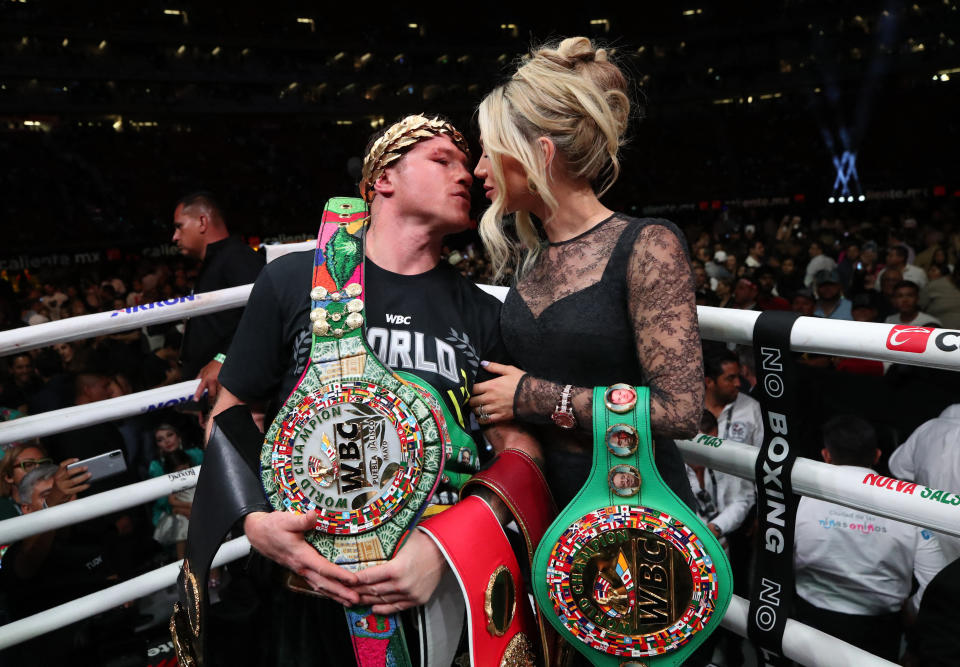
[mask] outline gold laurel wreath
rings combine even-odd
[[[398,160],[411,147],[418,142],[443,135],[449,137],[458,148],[470,158],[468,142],[450,123],[439,118],[430,118],[419,114],[408,116],[391,126],[373,145],[364,160],[360,185],[360,194],[369,205],[375,195],[374,185],[385,169]]]

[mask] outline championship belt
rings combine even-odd
[[[649,389],[620,384],[593,390],[594,460],[587,483],[547,531],[535,554],[533,575],[535,600],[556,630],[595,665],[623,667],[681,665],[721,621],[732,594],[732,577],[726,555],[715,536],[663,481],[655,466],[649,422]]]
[[[328,561],[354,571],[390,560],[424,510],[441,477],[447,451],[463,444],[461,436],[453,443],[443,412],[443,403],[436,391],[413,376],[388,370],[368,347],[364,335],[363,231],[369,218],[365,202],[356,198],[333,198],[325,205],[315,256],[311,297],[312,346],[306,370],[268,430],[261,454],[261,479],[269,501],[276,511],[317,512],[316,528],[305,537]],[[346,610],[358,665],[410,665],[399,618],[375,616],[367,606]]]

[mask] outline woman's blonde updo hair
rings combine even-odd
[[[590,181],[599,196],[611,187],[619,175],[620,167],[618,155],[630,115],[627,79],[618,67],[608,60],[606,50],[596,48],[587,37],[570,37],[553,46],[540,47],[527,56],[511,79],[488,94],[480,104],[478,118],[485,151],[491,164],[497,195],[481,219],[480,232],[490,254],[497,277],[501,276],[507,264],[523,257],[520,274],[532,266],[540,250],[541,241],[527,211],[517,211],[515,228],[522,247],[517,247],[502,232],[501,221],[505,213],[505,194],[501,156],[505,154],[518,160],[526,172],[530,189],[541,197],[552,215],[558,204],[551,190],[548,170],[537,142],[541,136],[552,140],[570,176]]]

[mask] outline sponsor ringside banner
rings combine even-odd
[[[764,439],[754,470],[757,489],[757,516],[761,546],[752,583],[748,619],[748,635],[757,650],[758,664],[780,667],[791,664],[783,654],[782,643],[783,633],[792,604],[794,585],[793,556],[794,530],[797,500],[792,490],[791,473],[797,453],[788,440],[797,432],[796,410],[797,378],[790,347],[790,334],[799,314],[780,311],[764,311],[756,321],[753,333],[758,395],[761,406],[764,428]]]

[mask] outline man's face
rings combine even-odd
[[[762,258],[765,253],[765,246],[761,241],[757,241],[751,248],[751,254],[756,258]]]
[[[11,370],[15,383],[19,385],[27,384],[32,378],[34,374],[34,370],[31,358],[25,354],[14,359]]]
[[[817,288],[817,293],[820,298],[829,301],[836,299],[839,295],[841,289],[839,284],[831,282],[819,284]]]
[[[84,386],[84,393],[87,399],[91,402],[100,401],[112,398],[111,393],[111,380],[105,376],[97,376],[95,380]]]
[[[176,207],[174,214],[174,226],[175,230],[172,239],[182,254],[195,259],[202,259],[205,252],[206,244],[204,235],[205,227],[205,221],[201,220],[201,216],[192,211],[187,213],[182,203]]]
[[[902,280],[902,272],[898,269],[887,268],[883,273],[881,280],[881,292],[886,296],[892,300],[893,296],[893,289],[896,284]]]
[[[391,187],[389,195],[393,200],[398,215],[408,218],[430,221],[431,225],[444,233],[455,233],[468,228],[470,223],[470,188],[472,181],[466,157],[447,136],[438,136],[431,139],[419,142],[394,165],[385,170],[385,176]]]
[[[815,309],[815,302],[806,296],[798,295],[794,297],[791,305],[792,311],[805,316],[813,316]]]
[[[739,393],[740,381],[740,367],[738,362],[729,361],[722,363],[721,368],[722,372],[715,380],[711,378],[707,378],[707,389],[712,391],[716,402],[722,405],[735,401]]]
[[[757,294],[757,287],[749,281],[741,278],[737,283],[734,290],[734,299],[737,304],[741,306],[749,306],[754,302]]]
[[[908,287],[900,287],[893,292],[893,305],[897,308],[901,315],[913,315],[917,310],[918,295],[915,289]]]
[[[695,279],[695,288],[699,289],[705,286],[707,282],[707,275],[705,270],[703,266],[695,266],[693,270],[694,275]]]
[[[614,474],[612,480],[614,488],[619,489],[630,489],[635,488],[639,485],[636,477],[629,473],[619,472]]]
[[[54,484],[54,479],[52,477],[38,481],[34,484],[32,497],[28,503],[21,499],[21,506],[24,512],[27,513],[38,511],[44,509],[44,503],[47,497],[50,493]]]
[[[764,273],[756,278],[758,285],[759,292],[767,295],[771,294],[775,284],[775,279],[773,275],[769,273]]]
[[[886,258],[886,262],[888,266],[893,267],[900,267],[904,265],[905,261],[903,257],[895,250],[892,249],[887,251]]]

